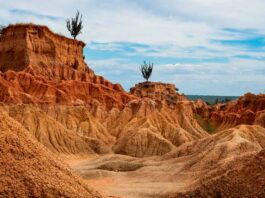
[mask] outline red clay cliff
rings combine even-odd
[[[5,103],[10,103],[43,104],[47,104],[88,105],[92,104],[97,100],[110,110],[113,107],[121,107],[134,97],[124,91],[120,84],[113,84],[102,77],[94,74],[93,70],[88,67],[84,60],[83,53],[84,43],[76,40],[70,39],[52,32],[45,26],[40,26],[29,24],[23,24],[21,25],[13,25],[9,26],[3,30],[0,39],[0,68],[1,72],[0,79],[0,100]]]

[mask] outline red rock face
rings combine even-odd
[[[83,42],[70,39],[64,37],[53,33],[45,26],[27,25],[17,25],[13,26],[10,26],[3,30],[2,35],[0,42],[0,67],[2,72],[6,72],[7,70],[22,71],[30,65],[34,67],[34,69],[45,73],[45,69],[50,68],[57,66],[69,67],[75,69],[79,71],[85,71],[88,69],[83,59],[83,54],[82,52],[85,45]]]
[[[10,26],[3,30],[0,40],[0,69],[2,72],[0,76],[0,100],[5,103],[46,104],[88,105],[92,104],[96,99],[108,109],[115,107],[121,108],[126,103],[135,97],[125,92],[119,84],[113,84],[102,77],[94,74],[84,61],[83,54],[83,47],[86,45],[82,42],[67,38],[53,33],[46,26],[26,25]]]
[[[151,82],[147,81],[145,82],[136,84],[135,87],[131,88],[130,93],[136,95],[137,97],[144,98],[150,98],[154,100],[160,101],[164,100],[165,101],[169,104],[173,105],[180,101],[187,101],[187,98],[183,95],[180,94],[176,92],[176,88],[174,84],[170,84],[158,82]]]
[[[258,124],[264,127],[265,125],[264,121],[265,105],[265,95],[263,94],[256,95],[248,93],[236,100],[229,102],[226,104],[218,104],[212,107],[207,106],[203,105],[195,105],[195,112],[201,116],[204,120],[212,125],[215,129],[219,131],[223,130],[242,124],[247,124],[251,125],[254,124]]]

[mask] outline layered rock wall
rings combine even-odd
[[[264,119],[265,115],[265,95],[263,94],[256,95],[251,93],[248,93],[236,100],[231,101],[227,103],[219,104],[212,106],[208,106],[201,101],[197,101],[194,106],[194,112],[200,117],[200,121],[205,124],[209,126],[214,131],[221,131],[230,128],[234,127],[241,124],[246,124],[251,125],[256,124],[264,127],[265,125]]]
[[[0,96],[0,100],[5,103],[26,104],[53,104],[76,105],[90,105],[97,102],[108,109],[115,107],[121,108],[129,101],[135,97],[125,92],[120,84],[113,84],[101,76],[95,75],[93,71],[86,64],[83,57],[83,48],[85,45],[83,42],[67,38],[52,32],[45,26],[41,26],[30,24],[23,24],[19,25],[13,25],[9,26],[2,31],[0,38]]]
[[[2,72],[6,72],[8,70],[21,71],[30,66],[34,67],[34,69],[42,71],[45,69],[58,66],[69,67],[75,69],[79,71],[86,71],[88,68],[86,64],[83,59],[83,48],[85,45],[83,42],[75,40],[69,39],[60,35],[52,33],[48,28],[44,26],[28,25],[15,25],[13,26],[9,26],[3,30],[2,35],[0,41],[0,68]]]
[[[178,93],[176,88],[174,84],[170,84],[158,82],[151,82],[147,81],[145,82],[136,84],[133,88],[130,89],[130,93],[136,95],[137,97],[144,98],[150,98],[152,99],[161,101],[164,100],[171,104],[180,101],[188,100],[187,99],[185,96]]]

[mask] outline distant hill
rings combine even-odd
[[[214,103],[218,100],[220,102],[225,102],[239,98],[239,96],[219,96],[203,95],[186,95],[188,98],[189,99],[194,101],[198,99],[201,99],[206,102],[210,104],[216,104]]]

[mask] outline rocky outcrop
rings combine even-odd
[[[174,109],[165,104],[164,105],[147,98],[142,100],[134,100],[129,103],[121,110],[113,108],[109,113],[99,107],[95,109],[91,109],[85,106],[70,106],[58,105],[54,106],[18,105],[4,105],[2,108],[13,118],[24,126],[29,132],[35,136],[38,141],[54,152],[62,154],[67,154],[84,155],[96,153],[101,154],[115,152],[138,157],[162,155],[187,142],[199,139],[208,136],[198,124],[193,117],[192,107],[191,102],[179,103]]]
[[[175,85],[171,84],[158,83],[154,82],[143,82],[145,83],[140,83],[131,88],[130,93],[142,99],[136,99],[129,102],[122,111],[111,111],[106,120],[106,128],[111,131],[112,135],[117,137],[117,141],[113,148],[116,153],[129,155],[137,157],[141,157],[157,155],[163,155],[171,151],[175,148],[187,142],[206,137],[208,134],[201,128],[193,117],[192,102],[189,102],[184,95],[180,95],[176,91]]]
[[[146,98],[133,100],[125,105],[123,109],[113,108],[108,112],[99,101],[95,101],[91,106],[81,104],[76,106],[68,105],[30,105],[26,104],[18,105],[3,105],[3,107],[10,116],[20,123],[31,133],[35,136],[38,141],[54,152],[65,154],[88,155],[86,154],[100,153],[98,154],[115,152],[133,156],[141,157],[158,155],[162,155],[187,142],[199,139],[209,135],[201,128],[193,117],[192,102],[186,101],[180,101],[176,103],[169,103],[164,100],[156,100],[146,97]]]
[[[37,105],[41,104],[56,105],[54,104],[73,105],[84,105],[91,106],[95,103],[98,102],[107,109],[110,109],[114,107],[121,108],[129,101],[134,97],[128,94],[118,87],[109,83],[102,78],[102,81],[96,82],[88,80],[87,81],[73,80],[61,80],[57,82],[51,81],[39,76],[34,75],[26,72],[20,72],[16,73],[12,71],[5,72],[7,73],[0,74],[0,95],[1,101],[7,104],[33,104]]]
[[[0,100],[5,103],[22,104],[55,104],[78,105],[92,105],[95,101],[99,101],[106,109],[110,109],[114,107],[120,108],[134,97],[124,91],[119,84],[113,84],[102,77],[96,75],[86,64],[83,57],[83,47],[86,45],[82,42],[67,38],[53,33],[46,26],[39,26],[28,24],[20,25],[9,26],[3,30],[0,39],[0,69],[2,72],[0,75]]]
[[[22,24],[20,25],[11,25],[4,29],[3,29],[0,41],[0,69],[3,73],[9,70],[17,71],[16,72],[25,70],[28,66],[32,66],[35,72],[43,73],[47,74],[53,67],[61,66],[67,68],[72,68],[81,72],[84,72],[89,70],[83,59],[83,48],[85,45],[83,42],[67,38],[63,36],[56,34],[52,32],[45,26],[38,26],[30,24],[26,25]],[[92,70],[89,71],[93,74]]]
[[[160,101],[164,100],[165,101],[169,104],[174,104],[177,102],[187,100],[187,99],[185,96],[178,93],[177,94],[177,90],[174,84],[169,84],[158,82],[151,82],[147,81],[142,83],[137,84],[133,87],[130,89],[130,93],[136,95],[137,97],[144,98],[146,97],[151,99]]]
[[[206,105],[201,102],[197,101],[194,106],[194,111],[199,117],[198,121],[202,123],[206,128],[210,126],[214,131],[220,131],[234,127],[241,124],[246,124],[250,125],[257,124],[261,126],[265,126],[264,124],[265,102],[265,95],[263,94],[256,95],[248,93],[236,100],[226,103],[222,104],[218,104],[211,107]]]
[[[134,100],[128,103],[122,111],[112,111],[106,120],[106,127],[113,133],[111,134],[117,137],[117,141],[113,148],[116,153],[126,154],[128,155],[140,157],[156,155],[162,155],[170,151],[174,148],[184,143],[204,137],[208,135],[199,125],[193,117],[192,107],[192,103],[186,101],[175,104],[174,107],[163,102],[155,101],[149,98]]]

